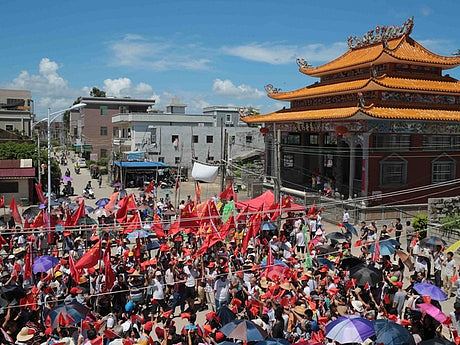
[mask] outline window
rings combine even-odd
[[[118,129],[119,131],[118,127],[113,127],[113,131],[112,134],[114,138],[117,137],[118,137]]]
[[[156,128],[151,128],[150,131],[150,143],[152,144],[156,144],[157,140],[156,132]]]
[[[282,144],[293,145],[300,145],[301,141],[301,137],[300,133],[290,133],[282,137]]]
[[[100,106],[100,115],[107,115],[108,113],[108,106]]]
[[[180,157],[175,157],[175,164],[180,164]]]
[[[206,136],[206,143],[213,143],[213,136]]]
[[[318,134],[310,134],[309,137],[309,144],[312,145],[318,145],[319,138]]]
[[[294,156],[292,155],[284,155],[283,158],[283,166],[286,168],[293,168],[294,166]]]
[[[231,123],[232,122],[232,118],[231,114],[227,114],[226,117],[226,123]]]
[[[8,131],[13,131],[14,130],[14,126],[12,125],[5,125],[5,129]]]
[[[432,183],[438,183],[447,181],[451,180],[455,178],[455,161],[448,156],[444,155],[432,161]]]
[[[18,182],[3,182],[1,183],[0,184],[0,192],[1,194],[6,193],[18,193]]]
[[[193,135],[192,140],[193,143],[198,143],[199,141],[198,135]]]
[[[158,162],[164,163],[164,157],[158,157]]]
[[[235,135],[232,135],[230,138],[230,144],[232,145],[236,144],[235,143],[236,138]]]
[[[324,137],[324,144],[327,145],[337,145],[337,137],[331,133],[326,133]]]
[[[443,150],[460,149],[460,136],[451,136],[431,135],[425,135],[423,138],[423,148],[426,150]]]
[[[374,139],[374,146],[383,150],[399,149],[404,150],[408,150],[411,144],[410,135],[394,134],[377,134]]]
[[[100,135],[103,136],[107,136],[108,134],[107,127],[102,126],[101,128],[100,126]]]
[[[214,161],[214,157],[212,156],[208,156],[207,161],[209,162],[213,162]]]
[[[250,144],[252,143],[253,137],[250,135],[246,135],[246,144]]]
[[[106,158],[107,156],[107,149],[100,149],[100,157],[102,158]]]
[[[179,136],[177,135],[172,135],[171,138],[171,142],[174,143],[179,140]]]
[[[74,127],[73,129],[73,133],[74,137],[77,137],[78,133],[78,128]]]
[[[393,155],[386,158],[380,162],[380,181],[382,186],[388,186],[386,185],[394,186],[398,186],[406,184],[407,176],[407,161],[397,155]]]

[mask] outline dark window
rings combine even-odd
[[[158,162],[164,163],[164,157],[158,157]]]
[[[206,136],[206,143],[213,143],[213,136]]]
[[[78,134],[78,128],[74,127],[76,128],[73,128],[73,135],[76,137]]]
[[[324,144],[327,145],[336,145],[337,143],[337,138],[336,136],[329,133],[327,133],[324,137]]]
[[[444,156],[436,159],[432,163],[432,183],[438,183],[443,182],[451,180],[455,178],[455,161],[448,156]]]
[[[210,162],[214,161],[214,157],[212,156],[208,156],[207,161]]]
[[[14,130],[14,126],[12,125],[5,125],[5,129],[8,131],[13,131]]]
[[[406,161],[396,156],[392,156],[394,157],[389,157],[384,160],[380,162],[381,166],[380,173],[380,181],[382,186],[396,186],[405,185],[407,180],[407,161]]]
[[[283,144],[292,145],[300,145],[301,141],[301,137],[300,133],[289,133],[282,138],[282,142]]]
[[[172,135],[171,138],[171,142],[173,143],[177,140],[178,141],[179,140],[179,136],[177,135]]]
[[[103,158],[107,157],[107,149],[100,149],[100,157]]]
[[[0,183],[0,193],[17,193],[18,191],[18,182],[4,182]]]
[[[108,134],[107,127],[102,126],[101,128],[100,126],[100,135],[103,136],[107,136]]]
[[[107,115],[108,113],[108,106],[100,106],[100,115]]]
[[[309,144],[312,145],[318,145],[319,138],[318,134],[310,134],[309,137]]]
[[[198,135],[193,135],[192,139],[193,141],[193,143],[198,143],[199,141]]]
[[[375,147],[384,151],[387,150],[399,149],[402,150],[408,150],[411,144],[410,135],[394,134],[377,134],[374,139],[374,145]]]
[[[293,168],[294,166],[294,156],[292,155],[284,155],[283,158],[283,167],[288,168]]]
[[[454,149],[456,150],[460,149],[460,136],[453,136],[431,135],[425,135],[423,138],[423,148],[426,150],[431,150],[435,151],[438,150],[450,150]]]
[[[175,164],[179,164],[181,162],[180,157],[175,157]]]
[[[246,144],[251,144],[253,139],[254,138],[250,135],[247,135],[246,138]]]

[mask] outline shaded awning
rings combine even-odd
[[[121,161],[117,161],[113,163],[116,166],[124,168],[139,169],[152,169],[165,168],[170,167],[164,163],[160,162],[149,162]]]
[[[92,152],[92,145],[88,144],[75,144],[73,145],[76,152]]]
[[[16,168],[0,169],[0,179],[25,179],[34,178],[35,176],[35,168],[31,167],[33,168]]]

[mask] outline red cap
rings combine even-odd
[[[94,267],[90,267],[92,268],[88,268],[87,272],[89,273],[87,274],[94,274],[96,271]]]
[[[151,321],[149,321],[145,323],[144,326],[143,325],[145,331],[150,332],[151,332],[153,327],[153,322]]]
[[[191,315],[190,313],[181,313],[180,316],[181,318],[186,319],[190,319]]]
[[[155,329],[155,333],[159,339],[163,339],[165,334],[164,329],[157,326]]]
[[[84,291],[80,288],[76,287],[72,287],[70,290],[70,294],[75,295],[76,295],[83,292]]]
[[[215,337],[216,342],[221,342],[225,339],[225,335],[222,332],[218,331],[217,330]]]
[[[162,317],[165,318],[169,318],[172,314],[173,310],[171,310],[173,309],[166,311],[162,313]]]

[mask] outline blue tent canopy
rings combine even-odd
[[[141,162],[129,161],[125,161],[119,162],[121,161],[117,161],[113,163],[115,164],[113,165],[124,168],[128,168],[137,169],[135,168],[144,169],[151,169],[166,168],[169,166],[161,162]]]

